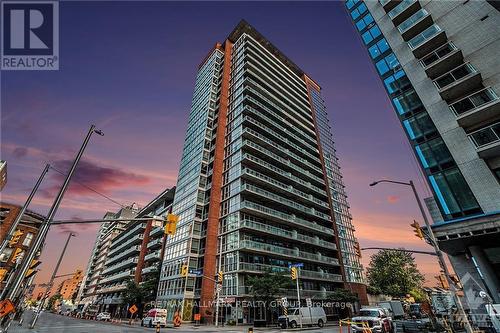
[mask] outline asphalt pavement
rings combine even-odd
[[[142,327],[137,323],[131,326],[127,324],[123,323],[122,324],[79,319],[55,314],[47,312],[42,313],[34,329],[28,329],[29,323],[32,317],[32,312],[28,311],[24,314],[23,325],[19,326],[17,322],[13,322],[8,333],[142,333],[148,332],[155,333],[155,328],[148,328]],[[244,326],[236,327],[232,326],[221,327],[217,328],[213,326],[202,326],[196,327],[191,324],[185,324],[178,328],[161,328],[159,332],[174,332],[179,333],[206,332],[214,333],[218,332],[225,333],[247,333],[249,326]],[[308,328],[301,331],[313,333],[338,333],[339,329],[335,325],[321,329],[317,328]],[[253,328],[254,332],[283,333],[290,333],[300,331],[300,329],[292,329],[283,330],[272,328]]]

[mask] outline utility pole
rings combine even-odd
[[[394,183],[395,184],[410,186],[413,192],[422,216],[427,229],[429,238],[432,246],[433,246],[441,268],[443,271],[450,286],[451,292],[455,300],[457,307],[458,312],[463,319],[465,328],[467,333],[473,333],[473,330],[463,307],[460,297],[458,296],[457,289],[446,264],[443,254],[439,247],[436,239],[426,214],[423,206],[421,202],[417,191],[412,180],[409,181],[409,183],[402,182],[389,180],[380,180],[369,185],[374,186],[382,182]]]
[[[58,271],[60,265],[64,256],[70,240],[72,236],[73,237],[76,236],[74,233],[70,232],[67,239],[59,258],[57,262],[51,277],[48,283],[47,284],[45,291],[39,304],[38,308],[33,317],[33,319],[30,325],[30,328],[34,328],[35,324],[39,317],[40,313],[43,308],[47,295],[50,291],[53,285],[54,280]]]
[[[74,172],[91,138],[92,134],[96,133],[102,136],[104,135],[100,130],[96,129],[95,125],[91,125],[91,126],[74,160],[66,177],[44,222],[41,226],[33,242],[33,244],[27,253],[17,272],[12,284],[6,292],[5,294],[5,298],[13,301],[17,308],[18,306],[19,295],[20,288],[24,280],[25,275],[29,268],[29,265],[36,255],[44,241],[48,233],[52,221],[57,211]],[[10,325],[11,318],[3,322],[0,328],[0,332],[6,332],[6,331]]]

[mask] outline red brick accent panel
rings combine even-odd
[[[218,244],[218,228],[220,213],[220,209],[223,175],[223,167],[226,125],[227,125],[228,101],[232,43],[226,39],[224,46],[224,62],[222,76],[221,93],[219,106],[215,153],[214,157],[212,182],[209,207],[208,215],[207,234],[205,247],[204,264],[203,270],[205,276],[212,277],[216,274],[216,259]],[[211,322],[213,316],[206,313],[208,304],[213,301],[214,290],[215,286],[213,281],[203,278],[202,280],[200,312],[204,320]]]
[[[144,259],[147,253],[147,245],[149,241],[149,236],[150,232],[152,229],[152,225],[153,221],[151,221],[153,220],[147,221],[146,227],[143,236],[143,240],[141,244],[141,249],[139,255],[138,261],[135,272],[134,279],[136,283],[140,283],[142,279],[142,270],[144,267]]]

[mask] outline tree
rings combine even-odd
[[[136,305],[139,309],[137,313],[141,314],[143,306],[144,301],[147,296],[143,288],[137,283],[132,279],[128,281],[127,286],[122,296],[124,304],[128,304],[129,306]]]
[[[423,275],[417,268],[414,257],[410,252],[391,250],[382,250],[371,256],[371,260],[367,272],[368,283],[374,288],[380,289],[382,293],[395,297],[404,296],[414,290],[420,290],[425,279]]]
[[[49,310],[53,309],[55,302],[62,299],[62,295],[58,293],[49,298],[46,309],[50,309]]]
[[[281,294],[282,289],[289,289],[293,288],[292,280],[287,276],[275,273],[267,272],[260,276],[249,276],[247,279],[247,284],[250,288],[254,301],[259,304],[259,309],[263,307],[265,311],[265,315],[266,319],[269,318],[267,314],[270,312],[270,308],[271,302],[275,301],[277,297]]]
[[[328,300],[333,302],[354,303],[358,301],[359,299],[357,295],[349,290],[340,288],[339,288],[337,289],[336,289],[327,296]]]

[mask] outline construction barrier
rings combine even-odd
[[[351,321],[350,317],[345,319],[343,319],[339,320],[339,332],[342,333],[343,329],[342,326],[347,327],[347,329],[346,333],[350,333],[351,331],[351,326],[354,325],[362,328],[362,332],[365,333],[370,333],[372,332],[370,328],[369,327],[367,322],[357,322]]]

